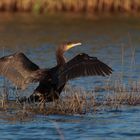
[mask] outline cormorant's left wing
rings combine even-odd
[[[112,73],[112,69],[107,65],[99,60],[95,57],[91,57],[88,55],[84,53],[80,54],[76,56],[65,64],[59,68],[58,77],[58,82],[59,87],[63,85],[66,82],[71,79],[82,76],[90,76],[99,75],[103,76],[110,75]]]

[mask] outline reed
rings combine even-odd
[[[13,11],[13,12],[17,11],[36,12],[44,13],[49,12],[61,11],[78,12],[96,13],[102,13],[106,12],[110,13],[119,12],[134,13],[138,13],[140,10],[140,1],[138,0],[0,0],[0,11]]]
[[[1,98],[0,101],[1,101],[0,108],[1,112],[5,111],[10,112],[7,110],[15,110],[16,114],[12,113],[15,114],[11,117],[10,115],[11,120],[13,116],[13,120],[20,119],[20,120],[25,119],[29,119],[32,115],[37,114],[43,114],[47,115],[54,114],[60,114],[64,115],[75,114],[81,114],[94,113],[98,111],[105,110],[109,108],[113,109],[117,109],[121,107],[123,105],[140,105],[140,83],[135,81],[131,82],[131,86],[125,87],[127,86],[122,83],[122,84],[118,81],[116,81],[114,86],[110,86],[100,87],[107,93],[103,94],[102,94],[98,91],[100,91],[99,87],[97,91],[87,92],[83,90],[78,88],[76,89],[69,87],[69,90],[64,91],[61,96],[59,100],[50,103],[46,103],[46,107],[44,108],[40,108],[39,104],[30,104],[26,103],[23,105],[19,104],[14,101],[9,101],[8,102],[6,98]],[[17,119],[16,115],[17,116],[19,117]],[[4,105],[1,103],[5,103]]]

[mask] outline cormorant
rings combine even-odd
[[[103,76],[109,75],[112,73],[112,69],[107,65],[98,59],[99,58],[89,56],[88,54],[82,53],[79,54],[75,56],[75,57],[68,61],[64,58],[64,52],[65,52],[71,48],[82,44],[80,43],[65,43],[57,48],[56,53],[57,64],[55,67],[51,68],[47,68],[43,69],[38,66],[26,57],[24,53],[15,53],[11,55],[0,58],[0,75],[2,75],[6,77],[14,83],[17,87],[21,89],[25,89],[29,84],[30,83],[35,82],[39,82],[39,83],[38,87],[34,90],[33,94],[28,97],[23,97],[18,100],[21,102],[26,102],[24,101],[33,102],[44,102],[42,103],[53,101],[59,98],[60,94],[68,80],[73,79],[77,77],[86,76],[100,75]]]

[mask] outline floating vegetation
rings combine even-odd
[[[103,13],[106,12],[110,13],[117,12],[137,13],[140,11],[140,1],[138,0],[1,0],[0,3],[0,10],[3,11],[23,11],[30,12],[32,11],[42,13],[47,13],[48,11],[52,11],[52,12],[57,11],[61,11],[78,12],[83,12],[94,13],[92,14],[99,12]]]

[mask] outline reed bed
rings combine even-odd
[[[124,106],[140,105],[140,83],[136,82],[133,82],[132,86],[128,88],[124,85],[119,83],[114,86],[107,86],[96,89],[96,91],[87,92],[83,90],[78,88],[74,89],[70,87],[65,91],[62,94],[59,100],[55,101],[56,102],[46,103],[46,104],[45,108],[42,108],[39,103],[35,104],[36,103],[30,104],[27,103],[21,104],[15,101],[11,101],[7,99],[7,96],[5,99],[5,93],[1,95],[0,102],[0,111],[3,113],[4,112],[8,114],[5,119],[17,120],[26,120],[30,119],[32,115],[39,114],[43,114],[47,115],[54,114],[60,114],[64,115],[75,114],[80,114],[95,113],[99,111],[111,109],[115,110]],[[14,113],[8,115],[9,110],[11,113],[10,109],[14,111]],[[103,93],[100,92],[103,88],[105,92]],[[8,94],[7,92],[6,95]]]
[[[33,12],[46,13],[52,11],[50,12],[60,11],[79,12],[96,13],[100,12],[102,13],[106,12],[110,13],[117,12],[138,13],[140,10],[140,1],[138,0],[0,0],[0,11],[14,11],[12,12],[20,11]]]

